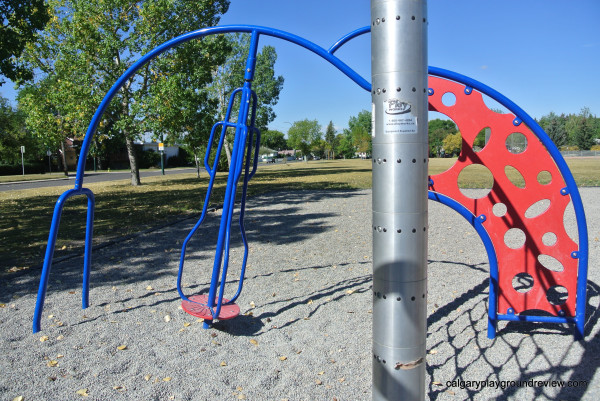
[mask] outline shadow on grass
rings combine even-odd
[[[144,230],[154,226],[160,226],[201,211],[204,203],[208,179],[205,175],[201,178],[179,178],[149,182],[139,187],[133,187],[128,184],[89,185],[96,195],[96,205],[94,225],[94,245]],[[0,215],[11,217],[0,220],[0,275],[26,270],[38,271],[42,263],[54,206],[58,197],[54,195],[39,195],[5,200],[0,205]],[[249,185],[248,196],[254,196],[277,190],[312,190],[365,188],[364,183],[352,183],[351,176],[369,172],[369,168],[335,167],[325,167],[317,163],[304,166],[293,165],[289,168],[259,170]],[[68,254],[83,252],[85,233],[86,198],[79,195],[68,200],[63,210],[54,258],[59,258]],[[216,179],[210,203],[216,205],[221,205],[225,194],[226,174],[219,174]],[[238,200],[241,193],[241,184],[238,188]]]

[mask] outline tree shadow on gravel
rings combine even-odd
[[[588,337],[583,343],[574,340],[575,327],[570,325],[522,322],[500,322],[495,340],[487,340],[487,296],[490,282],[486,279],[428,315],[428,351],[435,350],[450,346],[452,352],[443,352],[446,358],[439,358],[435,355],[428,355],[427,372],[430,377],[428,393],[430,401],[456,393],[457,388],[447,387],[447,381],[488,381],[511,380],[522,381],[537,380],[570,380],[585,381],[590,385],[600,363],[600,336],[590,337],[592,330],[597,326],[600,316],[598,306],[600,295],[600,286],[590,280],[587,287],[586,330]],[[585,394],[588,386],[582,384],[577,387],[569,387],[565,384],[556,395],[546,393],[544,387],[530,387],[535,399],[549,397],[562,400],[580,400]],[[549,367],[542,369],[532,367],[526,357],[518,356],[518,352],[535,355],[534,359],[541,358]],[[502,390],[502,397],[497,399],[518,399],[517,391],[521,388],[508,386]],[[465,388],[468,400],[480,399],[482,388]],[[548,335],[562,338],[560,349],[553,348],[548,342]],[[477,365],[481,376],[473,377],[472,365]],[[444,371],[443,379],[436,374]],[[579,358],[578,363],[573,363],[573,358]],[[514,372],[515,363],[520,371]],[[439,342],[432,342],[431,338],[436,338]],[[474,347],[479,351],[468,350]],[[476,326],[483,328],[475,331]]]
[[[260,305],[264,308],[275,305],[279,307],[273,311],[263,312],[255,316],[243,315],[229,321],[218,321],[214,327],[236,336],[252,336],[262,330],[266,321],[268,327],[266,331],[283,329],[289,327],[302,320],[310,320],[320,309],[328,304],[337,302],[344,297],[357,293],[363,293],[371,289],[372,275],[365,275],[351,279],[344,280],[304,295],[279,300]],[[314,307],[302,318],[299,317],[288,321],[281,325],[277,326],[268,324],[273,318],[297,307],[306,305],[309,301],[313,302]]]
[[[197,221],[198,216],[173,221],[166,225],[102,245],[94,247],[92,254],[91,279],[91,288],[129,285],[144,282],[152,282],[163,277],[172,277],[174,283],[183,240]],[[279,192],[248,199],[246,215],[246,233],[251,247],[260,244],[287,244],[304,241],[331,228],[327,220],[338,215],[340,210],[321,212],[309,212],[299,205],[331,198],[346,199],[357,196],[369,196],[356,191],[329,191],[301,191]],[[209,213],[204,222],[188,245],[184,274],[191,264],[202,264],[203,277],[187,276],[188,281],[199,282],[209,278],[213,265],[214,251],[221,217],[219,209],[216,213]],[[54,259],[47,292],[81,291],[83,260],[82,253]],[[0,282],[0,303],[7,303],[14,298],[37,293],[41,271],[40,267],[2,275]],[[236,205],[232,227],[232,248],[241,246],[239,230],[239,205]],[[89,302],[94,303],[93,296]]]

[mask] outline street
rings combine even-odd
[[[75,172],[71,172],[68,178],[51,178],[47,180],[33,181],[23,181],[0,184],[0,191],[9,191],[57,186],[74,185],[75,179]],[[120,171],[118,172],[86,172],[84,178],[84,185],[90,183],[119,180],[130,179],[131,175],[130,171]],[[166,169],[165,174],[195,173],[197,168],[178,168],[176,169]],[[161,170],[148,170],[140,171],[140,178],[142,178],[161,175]],[[201,169],[201,174],[205,173],[205,169]]]

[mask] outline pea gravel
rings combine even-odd
[[[232,320],[218,322],[209,330],[181,309],[175,286],[181,243],[195,222],[192,218],[94,250],[89,309],[81,310],[81,256],[54,263],[40,334],[33,335],[31,325],[39,277],[39,268],[0,276],[0,400],[101,400],[371,400],[371,191],[278,192],[248,199],[247,226],[250,252],[243,292],[238,301],[242,315]],[[586,333],[585,342],[574,342],[570,326],[500,322],[498,337],[490,341],[485,334],[489,267],[483,246],[472,227],[458,215],[441,205],[430,202],[427,391],[430,400],[600,400],[600,340],[599,333],[600,275],[596,265],[600,255],[600,188],[581,188],[587,215],[591,246]],[[203,227],[189,244],[183,281],[187,295],[207,293],[220,211],[209,214]],[[452,386],[452,381],[483,381],[580,380],[579,387],[529,387],[483,388]],[[235,233],[227,295],[235,293],[242,251],[239,235]]]

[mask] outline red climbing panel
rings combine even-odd
[[[500,114],[490,110],[484,102],[481,94],[461,84],[445,79],[429,76],[429,86],[434,92],[429,97],[429,109],[446,115],[455,122],[462,136],[462,150],[456,163],[447,171],[430,177],[434,183],[429,189],[443,194],[459,202],[477,216],[486,215],[483,225],[490,236],[497,254],[499,270],[498,312],[504,314],[511,308],[517,314],[530,310],[541,310],[555,315],[574,316],[575,310],[577,275],[577,260],[570,256],[579,246],[568,236],[563,223],[565,210],[570,201],[570,195],[560,193],[566,185],[556,165],[544,146],[526,125],[515,122],[514,114]],[[493,177],[491,191],[473,195],[473,191],[462,192],[459,184],[462,174],[469,174],[468,170],[478,170]],[[478,134],[487,127],[489,138],[483,149],[475,150],[473,145]]]

